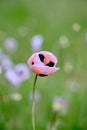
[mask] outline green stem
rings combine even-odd
[[[32,99],[32,124],[33,130],[35,130],[35,113],[34,115],[35,111],[35,87],[37,79],[37,74],[36,74],[33,86]]]
[[[53,130],[55,126],[57,115],[56,111],[53,115],[53,116],[50,122],[50,130]]]

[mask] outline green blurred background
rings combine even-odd
[[[33,52],[31,48],[30,43],[32,37],[38,34],[42,35],[44,39],[42,47],[42,50],[46,50],[51,52],[55,54],[59,61],[58,65],[61,69],[57,72],[47,77],[41,78],[43,77],[38,77],[37,85],[36,89],[40,94],[40,101],[36,105],[36,130],[46,130],[49,123],[51,119],[53,114],[52,105],[53,100],[56,95],[62,97],[67,104],[67,107],[63,108],[63,112],[59,112],[57,116],[57,126],[56,130],[87,130],[87,70],[87,12],[87,0],[0,0],[0,48],[4,50],[5,54],[9,55],[12,60],[15,64],[22,63],[27,64],[27,60]],[[35,75],[31,71],[31,75],[30,79],[23,82],[20,87],[15,87],[6,80],[4,76],[5,72],[0,75],[0,130],[32,130],[31,111],[31,107],[32,103],[29,99],[29,93],[32,92],[32,87]],[[15,53],[9,52],[3,47],[4,40],[9,37],[14,37],[18,42],[18,48]],[[21,95],[22,99],[18,101],[14,100],[13,101],[9,95],[12,93],[18,93]]]

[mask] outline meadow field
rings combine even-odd
[[[87,56],[87,0],[0,0],[0,130],[32,130],[32,121],[31,117],[32,101],[32,88],[35,76],[35,74],[29,70],[27,62],[28,58],[35,52],[42,50],[49,51],[54,54],[58,58],[58,62],[57,66],[60,67],[60,70],[53,74],[45,77],[38,76],[36,85],[35,100],[35,112],[36,126],[36,130],[87,130]],[[52,129],[50,128],[50,124],[52,125]]]

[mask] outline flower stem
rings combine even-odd
[[[33,130],[35,130],[35,114],[34,116],[35,110],[35,87],[37,79],[37,73],[34,80],[33,88],[32,97],[32,124]]]
[[[57,115],[56,111],[53,115],[53,116],[50,122],[50,130],[53,130],[55,126]]]

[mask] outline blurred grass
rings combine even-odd
[[[44,38],[43,50],[47,50],[52,52],[58,57],[59,61],[59,65],[61,69],[59,72],[52,75],[48,77],[43,78],[39,77],[37,84],[37,88],[41,93],[41,101],[37,104],[36,109],[36,118],[37,130],[45,130],[47,125],[50,120],[52,116],[52,103],[53,97],[57,95],[62,96],[68,103],[68,109],[66,115],[61,115],[58,119],[60,122],[58,130],[87,130],[87,100],[86,102],[87,96],[87,57],[87,43],[85,43],[85,33],[87,33],[87,0],[53,0],[55,1],[50,0],[46,1],[47,0],[36,0],[38,1],[24,0],[26,1],[21,0],[17,1],[18,0],[1,0],[0,3],[0,47],[4,49],[5,53],[9,55],[15,64],[20,62],[27,63],[27,59],[32,53],[32,51],[29,44],[32,37],[37,34],[42,34]],[[4,73],[0,77],[0,99],[2,99],[0,103],[0,130],[32,130],[31,113],[31,103],[28,98],[29,98],[29,94],[32,90],[32,86],[34,78],[33,73],[30,80],[23,83],[20,88],[16,89],[4,79]],[[13,37],[17,39],[19,43],[19,47],[16,53],[11,53],[6,51],[3,46],[4,39],[8,37]],[[58,42],[59,37],[63,35],[67,36],[69,40],[70,46],[67,48],[61,48],[61,46]],[[14,92],[20,92],[23,98],[20,102],[11,101],[9,95]],[[64,72],[64,65],[66,61],[70,61],[73,65],[73,70],[69,73]],[[79,83],[79,87],[76,91],[72,92],[68,83],[75,81]],[[78,32],[73,31],[71,26],[75,23],[79,23],[82,29]],[[22,27],[26,27],[26,32],[25,30],[26,35],[20,35],[19,30]]]

